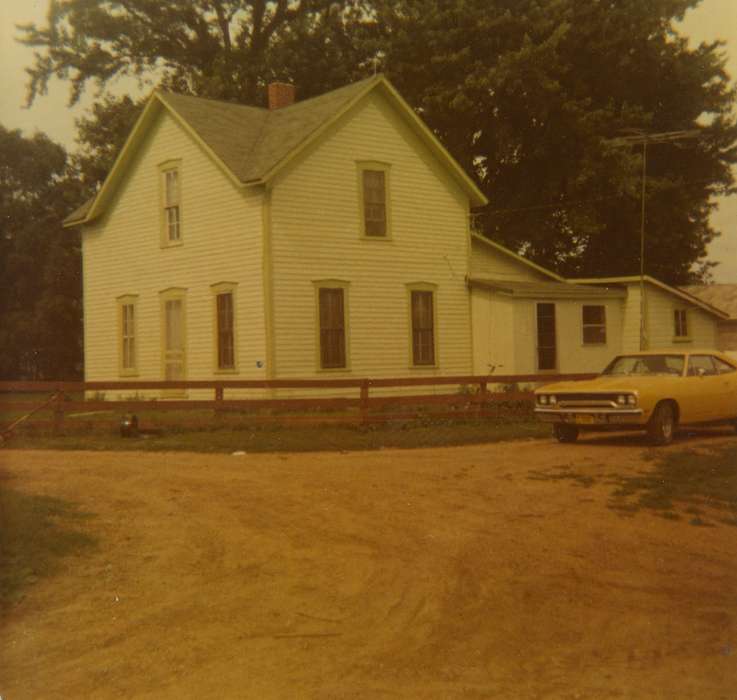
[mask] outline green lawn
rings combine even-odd
[[[0,611],[15,602],[22,594],[23,589],[40,578],[52,574],[58,566],[62,557],[79,553],[94,545],[94,540],[89,536],[77,530],[75,525],[90,515],[82,512],[73,504],[51,497],[27,494],[12,489],[0,478]]]
[[[367,427],[339,425],[289,426],[270,425],[246,426],[197,430],[162,429],[161,434],[145,435],[135,438],[122,438],[114,428],[56,436],[48,434],[20,431],[7,443],[9,447],[19,448],[114,450],[180,450],[204,452],[231,452],[240,450],[251,452],[341,450],[361,450],[394,447],[404,448],[470,444],[548,436],[550,432],[549,426],[522,418],[519,422],[499,421],[436,421],[384,424]]]

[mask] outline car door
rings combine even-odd
[[[684,379],[685,394],[681,403],[681,422],[703,422],[715,420],[723,417],[723,379],[718,375],[712,356],[707,354],[693,354],[688,357],[687,373]]]

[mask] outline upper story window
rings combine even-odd
[[[389,165],[380,163],[364,162],[358,164],[359,170],[359,182],[361,206],[362,232],[366,238],[388,238],[390,233],[389,198]]]
[[[688,338],[688,332],[687,309],[674,309],[674,338]]]
[[[601,305],[583,305],[582,312],[583,344],[606,344],[606,319],[605,306]]]
[[[173,169],[165,171],[165,213],[167,236],[168,241],[173,242],[179,241],[181,237],[180,224],[180,208],[179,173],[178,169]]]
[[[171,246],[180,244],[182,240],[181,189],[181,169],[179,161],[168,161],[159,166],[160,175],[161,239],[162,246]]]

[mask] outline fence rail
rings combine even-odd
[[[333,379],[233,380],[151,381],[130,380],[77,382],[63,381],[0,381],[0,413],[10,411],[23,412],[34,407],[33,402],[14,399],[3,400],[3,394],[20,393],[39,393],[39,402],[50,394],[54,397],[46,409],[54,414],[51,424],[56,431],[61,431],[67,414],[81,411],[91,414],[106,412],[195,411],[214,411],[216,415],[231,411],[252,412],[248,419],[257,422],[330,422],[371,423],[414,418],[424,413],[416,411],[390,412],[386,410],[404,407],[445,407],[447,412],[436,411],[431,415],[460,417],[465,415],[479,417],[492,414],[487,408],[501,402],[523,402],[532,400],[532,391],[490,391],[492,386],[548,383],[556,381],[590,379],[596,374],[469,375],[438,377],[421,377]],[[82,392],[159,390],[163,393],[175,390],[213,390],[213,399],[168,398],[105,400],[94,398],[87,400],[73,398],[68,394]],[[356,396],[338,397],[323,396],[304,398],[226,398],[226,391],[245,389],[277,390],[356,389]],[[455,385],[460,389],[454,393],[371,395],[371,390],[416,387],[448,387]],[[307,415],[258,415],[258,411],[312,411]],[[319,415],[319,411],[333,411],[333,415]],[[34,425],[50,421],[33,421]]]

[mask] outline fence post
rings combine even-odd
[[[361,383],[360,394],[360,401],[361,423],[365,425],[368,423],[369,411],[369,390],[370,380],[364,378]]]
[[[487,394],[487,383],[486,379],[482,379],[479,383],[479,398],[477,404],[477,418],[480,418],[484,406],[486,402]]]
[[[216,403],[214,410],[214,416],[216,420],[217,425],[220,426],[223,416],[222,402],[224,398],[224,390],[222,386],[216,386],[215,389],[215,394],[214,398]]]
[[[59,390],[57,390],[53,403],[53,431],[54,435],[60,435],[63,427],[64,413],[64,394]]]

